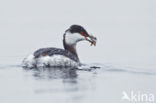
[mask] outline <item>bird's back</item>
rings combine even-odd
[[[71,59],[77,62],[78,62],[78,58],[70,52],[70,51],[58,48],[40,48],[42,49],[38,49],[38,50],[34,52],[34,57],[37,58],[41,57],[42,56],[48,56],[61,55]]]

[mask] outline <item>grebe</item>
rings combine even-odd
[[[39,49],[33,53],[34,54],[27,56],[29,57],[24,58],[22,65],[22,66],[27,68],[44,67],[78,67],[80,64],[79,58],[76,51],[76,44],[80,41],[86,40],[92,43],[90,44],[95,46],[96,44],[96,37],[93,36],[88,34],[88,33],[82,26],[78,25],[73,25],[68,29],[66,30],[63,36],[63,43],[64,49],[56,48],[43,48]]]

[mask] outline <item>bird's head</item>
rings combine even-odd
[[[85,40],[90,42],[92,46],[93,44],[95,46],[96,45],[96,41],[97,41],[96,37],[93,36],[89,34],[88,33],[82,26],[78,25],[73,25],[71,26],[70,27],[70,28],[66,30],[66,31],[64,35],[64,39],[66,44],[71,45],[76,45],[77,42]]]

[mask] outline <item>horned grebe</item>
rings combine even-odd
[[[93,36],[88,34],[88,33],[82,26],[78,25],[73,25],[68,29],[66,30],[63,36],[63,43],[64,49],[56,48],[42,48],[34,52],[34,54],[27,56],[29,57],[24,58],[23,63],[22,62],[23,67],[29,68],[42,67],[77,67],[81,64],[80,63],[76,50],[76,44],[80,41],[86,40],[90,42],[92,46],[93,45],[96,45],[96,37]]]

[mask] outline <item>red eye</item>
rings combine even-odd
[[[80,35],[85,36],[85,33],[83,32],[80,33],[82,34]]]

